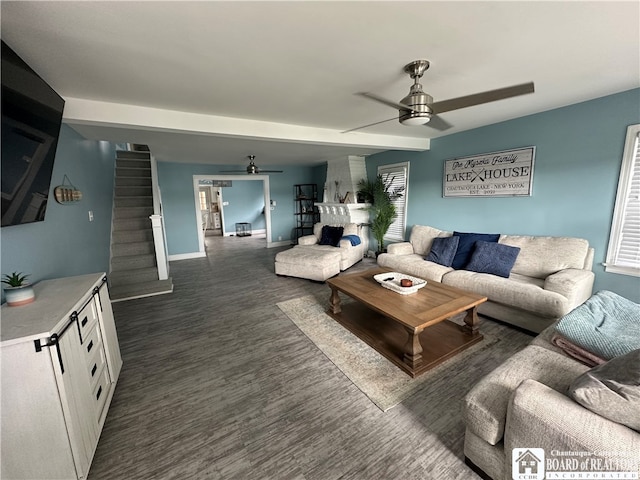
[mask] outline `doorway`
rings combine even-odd
[[[196,222],[198,233],[199,252],[205,254],[205,230],[203,227],[203,220],[200,188],[201,181],[210,181],[213,183],[217,181],[258,181],[262,182],[263,189],[265,226],[265,246],[268,247],[272,243],[271,234],[270,196],[269,175],[193,175],[194,195],[194,199]],[[219,204],[221,227],[224,235],[224,203],[221,191],[219,197]]]

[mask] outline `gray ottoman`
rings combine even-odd
[[[321,251],[303,246],[296,246],[292,248],[278,253],[275,258],[275,274],[303,278],[318,281],[323,281],[336,275],[340,272],[340,267],[341,255],[339,251]]]

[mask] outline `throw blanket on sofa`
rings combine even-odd
[[[553,335],[550,342],[564,351],[568,355],[574,358],[587,366],[592,367],[605,363],[606,363],[606,360],[586,350],[575,344],[556,332]]]
[[[556,332],[575,345],[597,356],[606,360],[625,354],[640,348],[640,305],[609,291],[599,291],[581,305],[577,307],[562,318],[556,326]]]
[[[352,246],[360,245],[361,244],[361,240],[359,236],[355,235],[345,235],[341,238],[347,240],[349,240],[350,241]]]

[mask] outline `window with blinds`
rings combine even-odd
[[[406,222],[406,218],[408,191],[408,185],[409,163],[404,161],[403,163],[380,166],[378,168],[378,174],[381,175],[384,182],[389,185],[388,191],[392,192],[398,188],[403,187],[402,196],[392,201],[396,207],[397,216],[384,238],[389,240],[404,241]]]
[[[633,125],[628,127],[623,159],[618,185],[614,214],[605,267],[608,272],[640,276],[640,125]]]

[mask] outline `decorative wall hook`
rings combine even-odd
[[[55,199],[58,203],[63,204],[71,203],[80,201],[82,198],[82,192],[76,188],[65,174],[63,178],[62,184],[54,188],[54,195]]]

